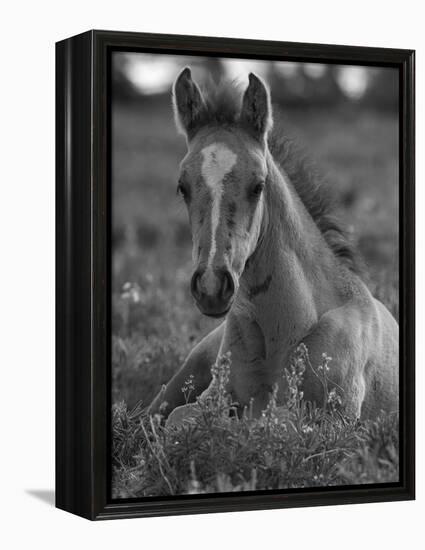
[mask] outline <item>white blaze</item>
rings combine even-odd
[[[237,155],[233,152],[224,144],[216,143],[204,148],[201,152],[203,157],[202,168],[202,175],[206,184],[210,191],[212,200],[211,217],[211,246],[209,252],[207,268],[210,269],[216,252],[216,238],[220,215],[220,208],[223,191],[223,181],[226,175],[231,171],[237,160]]]

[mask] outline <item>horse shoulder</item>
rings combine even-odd
[[[322,315],[307,337],[306,340],[316,348],[319,346],[322,348],[320,353],[325,353],[329,355],[337,351],[339,356],[346,354],[351,356],[355,355],[359,359],[366,360],[365,343],[367,348],[373,338],[373,312],[368,305],[352,302],[348,302],[347,304],[328,311]]]
[[[385,306],[371,296],[365,286],[360,286],[354,297],[343,305],[325,313],[304,340],[309,352],[311,362],[315,367],[323,361],[322,353],[331,357],[329,378],[343,388],[348,406],[356,415],[376,416],[372,409],[378,403],[381,408],[391,410],[396,399],[398,359],[398,325]],[[315,392],[321,391],[315,379],[310,375],[310,384]],[[378,400],[376,392],[381,393]]]
[[[360,416],[361,405],[365,395],[366,387],[363,374],[364,368],[368,361],[373,337],[373,319],[374,315],[373,298],[360,286],[359,291],[349,300],[344,304],[328,311],[322,315],[317,323],[302,341],[307,347],[312,368],[315,369],[324,362],[323,355],[330,357],[328,378],[331,383],[342,389],[346,411],[356,417]],[[305,376],[304,393],[307,400],[316,401],[323,399],[323,388],[317,377],[311,369],[307,369]]]
[[[321,316],[315,328],[322,338],[340,346],[359,347],[357,357],[362,357],[366,360],[375,354],[374,349],[378,355],[382,355],[382,346],[387,345],[389,340],[398,340],[398,326],[395,320],[383,304],[374,298],[364,282],[356,276],[352,275],[347,284],[348,291],[343,296],[344,303],[336,308],[331,309]]]

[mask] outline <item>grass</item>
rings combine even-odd
[[[176,135],[170,106],[153,101],[150,105],[116,106],[113,115],[113,173],[112,390],[114,439],[114,495],[119,496],[169,494],[171,490],[160,471],[158,457],[167,456],[161,467],[174,492],[237,490],[300,486],[379,482],[397,478],[397,418],[383,418],[373,423],[354,425],[336,413],[304,407],[302,426],[308,426],[307,432],[276,426],[268,444],[262,422],[230,419],[225,414],[216,416],[212,427],[200,419],[176,429],[140,421],[140,409],[150,403],[162,384],[167,383],[195,343],[215,326],[215,322],[202,316],[193,304],[189,291],[191,269],[191,241],[184,207],[175,194],[178,165],[185,152],[184,141]],[[398,211],[397,118],[389,114],[353,110],[337,111],[288,112],[282,119],[285,130],[299,139],[327,174],[343,215],[351,227],[366,263],[367,281],[373,293],[398,317]],[[208,465],[201,466],[202,456],[208,457]]]
[[[163,425],[160,415],[145,418],[138,407],[130,413],[123,402],[116,404],[113,410],[113,428],[114,498],[120,498],[295,488],[393,482],[398,480],[398,419],[396,415],[382,416],[373,422],[359,423],[344,416],[339,407],[339,398],[334,391],[327,392],[327,357],[318,368],[325,389],[323,406],[318,407],[304,401],[301,389],[304,368],[310,368],[306,349],[300,345],[289,368],[283,371],[289,388],[285,407],[277,407],[275,394],[271,395],[268,406],[260,419],[253,419],[248,409],[240,419],[234,413],[234,405],[225,390],[231,364],[230,357],[220,357],[212,369],[214,390],[208,399],[186,407],[186,416],[176,422]],[[182,391],[193,389],[189,380]]]

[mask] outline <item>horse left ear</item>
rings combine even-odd
[[[190,140],[199,128],[202,122],[202,118],[206,109],[204,99],[200,90],[196,83],[192,79],[191,70],[187,67],[181,71],[174,84],[173,89],[173,104],[177,128]]]
[[[272,126],[272,113],[270,95],[267,85],[263,81],[263,80],[253,73],[249,73],[249,84],[243,96],[242,107],[240,117],[240,122],[253,134],[255,138],[261,141],[265,139]]]

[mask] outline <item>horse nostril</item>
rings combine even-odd
[[[235,289],[233,278],[229,271],[224,271],[222,276],[221,295],[224,300],[228,300],[233,294]]]
[[[197,270],[193,275],[191,281],[191,290],[192,294],[196,299],[200,299],[202,293],[201,288],[200,282],[201,278],[201,274],[199,270]]]

